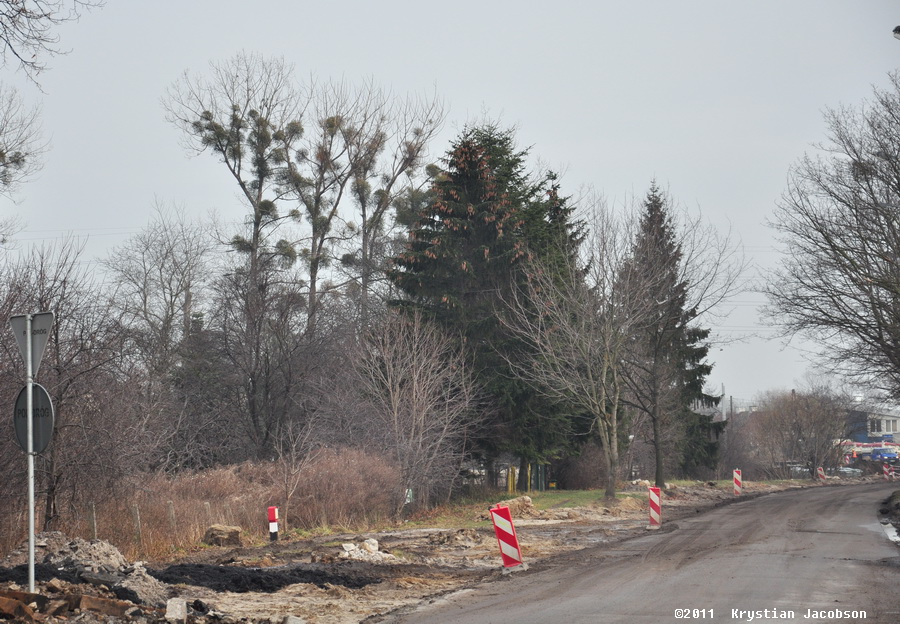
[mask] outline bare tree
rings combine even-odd
[[[637,281],[625,279],[629,270],[630,247],[636,223],[633,215],[617,216],[598,199],[593,197],[589,222],[591,231],[581,248],[588,257],[581,259],[584,271],[576,267],[565,273],[568,279],[562,280],[538,266],[532,266],[527,284],[509,299],[502,321],[509,331],[526,345],[526,352],[508,360],[516,374],[535,385],[549,398],[591,415],[593,423],[592,429],[599,438],[606,462],[606,497],[614,498],[619,465],[619,439],[622,417],[621,402],[624,389],[623,364],[629,341],[634,332],[652,311],[640,290],[623,287]]]
[[[43,501],[44,529],[49,528],[89,492],[98,497],[110,493],[114,482],[135,465],[130,438],[138,434],[139,425],[119,416],[126,411],[120,389],[116,363],[121,353],[117,319],[100,284],[95,280],[90,266],[81,261],[83,246],[70,239],[37,248],[4,266],[2,307],[9,313],[48,311],[54,312],[54,322],[37,381],[46,387],[52,399],[56,413],[53,441],[45,453],[39,456],[36,467]],[[24,375],[19,367],[9,373],[21,380]],[[14,341],[5,341],[4,348],[14,351]]]
[[[304,423],[292,422],[282,423],[275,435],[274,447],[276,455],[276,472],[278,483],[283,495],[281,519],[283,523],[284,530],[287,531],[292,521],[292,504],[293,498],[304,479],[304,471],[314,464],[321,455],[324,447],[319,446],[311,422]]]
[[[211,64],[209,77],[186,74],[170,90],[164,104],[170,121],[183,131],[186,147],[199,153],[208,151],[219,158],[239,188],[250,211],[245,230],[231,238],[230,245],[240,256],[229,274],[217,282],[217,305],[213,319],[221,333],[224,351],[233,364],[238,393],[233,400],[236,413],[246,414],[247,431],[259,456],[269,453],[272,434],[288,403],[286,383],[291,384],[291,357],[300,344],[295,317],[301,306],[297,293],[300,277],[290,272],[297,255],[292,235],[279,238],[281,227],[291,215],[278,212],[284,196],[282,189],[288,158],[292,158],[302,132],[301,119],[308,98],[292,78],[292,68],[281,59],[266,59],[258,55],[240,54],[225,62]],[[272,377],[280,375],[272,360],[283,367],[280,382]],[[272,355],[275,348],[283,350],[279,357]],[[274,386],[286,390],[272,395]]]
[[[452,341],[417,314],[407,315],[394,311],[378,330],[372,330],[355,365],[358,387],[368,406],[374,426],[370,435],[395,459],[401,470],[404,487],[414,492],[416,505],[426,508],[439,493],[449,494],[467,451],[467,439],[476,423],[475,414],[479,395],[464,358]]]
[[[329,82],[311,87],[310,123],[300,140],[300,148],[287,158],[286,186],[302,206],[302,214],[310,229],[309,245],[302,252],[309,276],[308,305],[308,333],[314,333],[321,298],[328,293],[322,291],[321,274],[335,256],[337,248],[354,240],[358,241],[358,251],[341,258],[346,265],[356,265],[358,272],[361,320],[366,323],[369,293],[377,269],[378,249],[389,209],[419,168],[428,143],[440,128],[444,118],[443,108],[439,100],[395,99],[370,81],[357,88],[344,83]],[[341,216],[341,208],[355,200],[361,223],[346,222],[348,210]],[[336,227],[342,221],[345,227]]]
[[[55,31],[60,25],[78,20],[84,11],[103,6],[106,0],[0,0],[0,39],[4,64],[8,63],[10,55],[31,80],[35,80],[37,75],[47,68],[41,57],[59,55],[65,52],[58,47],[59,38]]]
[[[388,254],[390,224],[388,220],[389,212],[400,198],[418,190],[429,179],[425,176],[420,184],[415,183],[426,155],[428,144],[440,129],[445,116],[442,103],[435,97],[428,99],[423,98],[389,99],[387,94],[379,93],[378,98],[386,101],[381,130],[382,148],[375,153],[359,160],[353,174],[351,189],[357,208],[360,221],[356,239],[358,246],[354,253],[343,258],[343,263],[355,266],[360,295],[359,304],[360,326],[367,327],[369,319],[369,301],[376,283],[385,276],[385,259]]]
[[[42,138],[39,107],[27,107],[19,94],[14,88],[0,83],[0,194],[8,196],[16,191],[21,183],[29,179],[41,169],[41,157],[46,150],[47,144]]]
[[[805,156],[790,170],[788,186],[780,202],[774,224],[786,246],[786,257],[767,289],[772,311],[782,319],[787,334],[800,334],[820,344],[824,357],[834,369],[896,396],[900,396],[900,272],[900,72],[892,72],[888,89],[874,89],[874,99],[856,109],[844,108],[827,111],[828,137],[817,156]]]
[[[233,238],[234,248],[249,253],[251,278],[259,272],[263,252],[290,263],[299,256],[306,268],[307,333],[313,336],[323,299],[337,289],[328,270],[341,249],[358,242],[358,251],[343,255],[344,264],[357,266],[362,317],[366,317],[368,295],[376,270],[373,263],[389,209],[419,169],[427,144],[443,123],[444,115],[440,100],[396,99],[370,82],[357,88],[345,83],[328,82],[301,87],[292,77],[293,69],[279,59],[265,59],[257,55],[240,55],[224,63],[212,64],[209,78],[187,74],[171,88],[164,104],[170,121],[183,130],[189,148],[198,152],[211,151],[223,161],[239,185],[254,214],[251,236]],[[272,240],[269,253],[265,249],[265,236],[288,216],[308,227],[304,238]],[[358,224],[350,217],[352,202],[356,202],[362,223]],[[287,204],[291,209],[279,214],[278,207]]]
[[[192,314],[201,310],[201,301],[208,278],[210,257],[215,243],[210,228],[199,223],[187,221],[175,206],[169,209],[157,204],[154,218],[143,230],[121,246],[112,250],[103,262],[117,288],[114,303],[120,311],[121,323],[128,331],[152,382],[171,373],[176,361],[179,344],[191,333]]]
[[[750,419],[746,430],[749,434],[757,465],[769,478],[790,478],[792,474],[791,466],[801,465],[809,477],[814,477],[817,467],[832,468],[838,467],[841,457],[841,451],[838,443],[848,437],[848,401],[822,381],[810,380],[808,388],[786,392],[770,392],[761,399],[759,409]]]

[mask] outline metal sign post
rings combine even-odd
[[[24,359],[26,368],[26,390],[27,430],[26,439],[28,495],[28,580],[30,593],[35,593],[35,515],[34,452],[33,393],[34,375],[40,364],[44,349],[49,340],[50,330],[53,320],[53,312],[19,315],[10,318],[10,323]]]
[[[32,388],[33,384],[32,355],[32,315],[27,314],[25,323],[26,345],[26,372],[27,416],[27,442],[28,516],[28,580],[30,593],[35,593],[35,504],[33,434],[33,401]]]

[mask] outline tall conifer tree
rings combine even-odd
[[[450,331],[461,336],[473,358],[479,380],[493,399],[494,411],[490,426],[479,445],[488,458],[504,450],[511,451],[527,460],[544,461],[568,444],[569,418],[558,407],[546,404],[535,392],[513,376],[502,354],[516,347],[502,329],[496,316],[531,259],[573,254],[581,232],[571,221],[572,208],[559,196],[555,176],[548,174],[535,181],[529,178],[525,165],[527,151],[516,150],[513,133],[488,125],[466,129],[453,144],[444,162],[444,170],[436,176],[429,202],[418,207],[405,249],[397,257],[390,278],[406,297],[397,304],[418,309]],[[553,261],[557,268],[569,264]]]
[[[710,330],[692,326],[698,311],[688,303],[689,283],[682,274],[682,253],[669,209],[669,202],[654,181],[648,191],[633,252],[633,270],[627,272],[631,281],[626,287],[645,293],[646,306],[655,311],[635,334],[626,371],[632,405],[648,417],[651,430],[649,438],[655,452],[656,486],[665,486],[665,450],[671,448],[672,435],[678,442],[676,462],[682,470],[714,465],[717,445],[714,439],[721,426],[711,422],[711,418],[694,411],[698,404],[711,405],[719,400],[704,393],[703,385],[712,368],[705,360],[708,352],[707,339]]]

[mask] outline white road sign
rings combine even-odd
[[[52,312],[32,314],[31,327],[32,331],[31,350],[32,374],[36,375],[41,362],[42,356],[49,339],[54,316]],[[14,333],[23,358],[27,366],[28,361],[26,329],[26,315],[15,315],[10,318],[10,325]]]

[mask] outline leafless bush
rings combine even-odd
[[[398,469],[383,456],[356,449],[325,449],[307,470],[294,498],[293,515],[295,525],[308,528],[330,525],[357,527],[393,517],[403,494],[403,490]]]
[[[389,316],[379,330],[369,333],[356,364],[358,390],[370,409],[367,415],[374,422],[373,441],[391,455],[399,467],[404,488],[412,489],[418,506],[428,506],[451,491],[465,457],[467,436],[474,427],[474,414],[478,399],[477,387],[460,350],[440,329],[417,314],[408,316],[398,312]]]
[[[606,483],[605,463],[603,457],[603,450],[594,442],[590,442],[585,445],[579,455],[565,458],[553,462],[553,473],[556,477],[559,487],[566,489],[597,489],[605,487]]]

